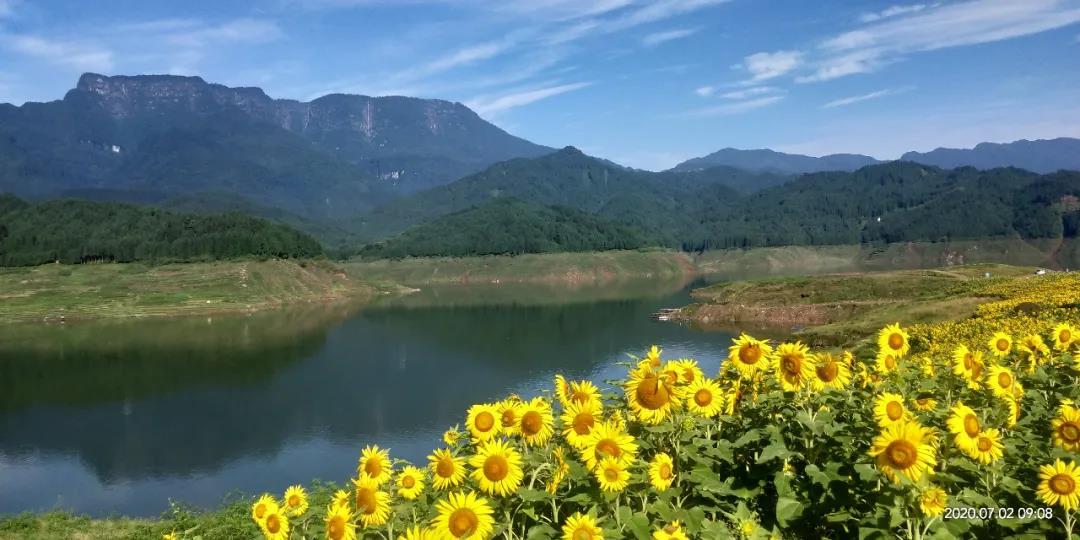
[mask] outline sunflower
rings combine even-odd
[[[259,525],[262,531],[266,540],[285,540],[289,538],[289,522],[288,518],[280,509],[275,507],[266,513],[265,520]]]
[[[919,505],[925,517],[933,517],[940,516],[944,511],[947,505],[948,497],[947,493],[941,488],[937,486],[931,485],[920,493]]]
[[[898,367],[898,356],[885,350],[880,350],[875,358],[875,368],[878,374],[887,374],[897,371]]]
[[[1052,420],[1052,438],[1053,444],[1071,452],[1077,452],[1080,448],[1080,410],[1071,405],[1063,405],[1060,409],[1058,416]]]
[[[474,469],[471,474],[472,478],[486,494],[494,496],[506,496],[516,491],[521,484],[524,474],[522,470],[522,459],[520,453],[507,442],[497,440],[484,443],[478,448],[478,453],[469,459],[469,463]]]
[[[690,359],[682,359],[674,361],[679,371],[682,383],[690,384],[705,376],[700,368],[696,360]]]
[[[716,382],[701,376],[687,387],[686,407],[690,413],[706,418],[711,418],[717,416],[723,408],[723,401],[724,395],[722,390]]]
[[[991,366],[986,379],[986,384],[996,396],[1007,399],[1013,398],[1016,385],[1016,380],[1015,376],[1011,370],[1005,367],[999,366]]]
[[[520,434],[525,444],[531,446],[543,446],[553,434],[553,415],[550,403],[542,397],[537,397],[527,402],[522,404],[517,430]]]
[[[397,475],[396,484],[398,488],[397,493],[407,500],[414,500],[424,491],[424,471],[412,465],[406,467]]]
[[[735,367],[743,378],[751,379],[757,373],[768,368],[768,359],[772,353],[772,347],[765,341],[760,341],[744,333],[735,340],[729,350],[728,359]]]
[[[252,506],[252,519],[261,526],[269,513],[278,511],[278,503],[270,494],[262,494]]]
[[[564,426],[563,434],[568,443],[575,448],[583,447],[586,438],[596,424],[601,421],[602,407],[599,402],[593,401],[583,403],[572,403],[564,409],[561,415],[561,420]]]
[[[335,507],[340,506],[347,508],[349,508],[349,503],[352,496],[346,491],[339,488],[332,496],[331,502],[331,506]]]
[[[595,470],[601,461],[607,458],[615,459],[624,464],[631,462],[636,454],[638,447],[633,437],[621,430],[611,420],[596,425],[585,439],[579,451],[588,469]]]
[[[556,398],[562,406],[566,407],[569,402],[570,387],[568,382],[562,374],[556,374],[554,377],[554,390]]]
[[[919,411],[925,412],[932,411],[936,408],[937,402],[936,400],[928,396],[923,396],[913,400],[913,408]]]
[[[727,389],[723,398],[725,405],[723,412],[723,414],[730,416],[735,414],[736,407],[742,396],[742,392],[741,385],[739,380],[735,380]]]
[[[873,408],[875,418],[879,426],[884,428],[890,426],[904,423],[910,420],[911,416],[904,406],[904,401],[902,396],[897,394],[885,392],[875,399]]]
[[[377,445],[364,447],[362,454],[358,464],[357,471],[358,476],[365,476],[370,478],[380,485],[384,483],[390,479],[392,467],[389,456],[389,451],[385,449],[380,449]]]
[[[175,531],[167,533],[166,533],[162,535],[162,540],[179,540],[179,538],[175,532]]]
[[[477,404],[470,407],[467,414],[466,426],[474,441],[479,442],[485,442],[490,440],[498,435],[500,430],[499,413],[497,409],[493,404]]]
[[[566,523],[562,526],[562,540],[603,540],[604,533],[603,529],[599,527],[595,519],[588,515],[584,515],[580,513],[575,513],[567,519]]]
[[[357,536],[352,513],[347,506],[330,505],[327,510],[325,522],[326,526],[326,536],[328,540],[356,540]]]
[[[675,361],[669,361],[664,364],[662,368],[658,370],[658,374],[669,384],[674,385],[681,383],[681,370]]]
[[[689,540],[685,532],[684,532],[680,521],[676,520],[654,531],[652,536],[653,540]]]
[[[833,355],[828,353],[815,354],[815,376],[810,380],[813,390],[819,391],[844,388],[852,381],[851,369],[847,363]]]
[[[1037,489],[1037,494],[1042,501],[1050,505],[1060,505],[1067,511],[1071,511],[1080,506],[1080,494],[1077,489],[1080,485],[1080,469],[1072,462],[1067,462],[1057,459],[1054,464],[1041,466],[1039,476],[1041,480]]]
[[[999,358],[1006,357],[1011,352],[1013,344],[1011,336],[1001,332],[996,332],[988,342],[988,347],[993,355]]]
[[[622,460],[609,456],[600,461],[594,472],[602,490],[610,492],[618,492],[624,490],[629,483],[629,473],[626,466]]]
[[[1000,440],[1000,432],[994,428],[988,428],[980,432],[976,439],[975,445],[968,454],[972,458],[984,464],[989,464],[1001,458],[1003,454],[1003,446]]]
[[[516,398],[509,398],[498,403],[496,407],[498,411],[500,420],[500,431],[507,435],[516,435],[520,415],[521,399]]]
[[[661,355],[662,349],[655,345],[653,345],[647,353],[644,359],[651,368],[656,368],[660,367],[661,363]]]
[[[970,454],[975,451],[976,446],[978,443],[978,437],[982,430],[981,423],[974,410],[960,402],[951,409],[951,413],[945,424],[950,432],[954,434],[956,445],[964,452]]]
[[[643,372],[639,370],[631,373],[630,378],[625,384],[624,389],[625,395],[630,407],[637,419],[646,424],[658,424],[670,415],[673,409],[677,407],[681,393],[678,388],[666,379],[651,372]]]
[[[363,476],[353,480],[355,491],[354,496],[356,513],[364,527],[380,526],[386,523],[390,516],[390,498],[389,494],[379,489],[379,483],[368,477]]]
[[[579,381],[574,381],[569,384],[570,391],[568,404],[579,404],[591,402],[601,403],[601,396],[599,388],[589,380],[583,380]]]
[[[778,379],[784,391],[796,392],[811,384],[811,379],[815,377],[815,370],[814,359],[807,347],[800,342],[780,344],[775,350],[772,359],[774,369]]]
[[[288,487],[284,494],[284,506],[287,513],[292,516],[301,516],[306,512],[309,506],[307,495],[303,487],[299,485]]]
[[[1009,410],[1009,415],[1006,420],[1007,424],[1007,427],[1014,427],[1019,420],[1020,410],[1020,406],[1019,399],[1012,398],[1005,400]]]
[[[959,345],[954,351],[953,356],[953,373],[964,379],[968,387],[972,389],[980,389],[985,367],[983,360],[983,355],[981,351],[972,351],[963,345]]]
[[[413,526],[406,529],[402,535],[399,535],[397,540],[436,540],[436,534],[427,529],[420,526]]]
[[[442,437],[443,442],[449,447],[455,446],[460,439],[462,434],[457,425],[445,431]]]
[[[561,446],[557,446],[553,452],[553,456],[555,459],[552,475],[544,488],[550,494],[554,495],[557,491],[559,486],[569,473],[569,466],[565,458],[565,449]]]
[[[465,466],[465,459],[460,457],[456,457],[447,449],[436,449],[433,454],[428,456],[429,468],[432,474],[432,484],[436,489],[443,490],[455,487],[461,484],[464,479],[466,473]]]
[[[450,493],[447,499],[441,500],[437,503],[438,516],[433,520],[432,524],[436,537],[444,539],[459,539],[463,538],[480,540],[490,537],[494,529],[493,511],[487,500],[473,492],[466,493]]]
[[[655,487],[657,491],[664,491],[669,488],[673,481],[675,476],[674,471],[674,464],[671,457],[665,453],[658,453],[649,464],[648,477],[651,484]]]
[[[915,422],[906,422],[888,426],[874,439],[869,455],[876,458],[877,465],[894,483],[899,483],[901,474],[912,481],[918,481],[923,474],[929,474],[936,465],[936,459],[931,441],[933,437],[931,431]]]
[[[901,358],[907,354],[910,349],[909,338],[908,333],[901,329],[897,322],[880,330],[878,336],[878,340],[879,350],[893,355],[897,358]]]
[[[1016,347],[1017,351],[1025,355],[1029,363],[1028,372],[1034,371],[1036,365],[1043,359],[1049,355],[1050,350],[1040,335],[1036,334],[1032,334],[1025,337],[1020,344]]]
[[[1066,351],[1070,348],[1072,344],[1080,340],[1080,335],[1074,327],[1064,323],[1056,325],[1052,332],[1052,341],[1055,349],[1061,351]]]

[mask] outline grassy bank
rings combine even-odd
[[[340,267],[324,261],[302,262],[287,260],[267,260],[159,265],[155,266],[137,263],[115,264],[48,265],[0,269],[0,322],[73,320],[80,319],[204,314],[208,313],[254,311],[299,302],[322,302],[372,294],[373,288],[349,277]]]

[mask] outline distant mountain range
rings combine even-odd
[[[957,149],[939,148],[927,153],[907,152],[900,159],[946,168],[972,166],[981,169],[987,169],[999,167],[1016,167],[1039,173],[1048,173],[1060,170],[1080,170],[1080,139],[1070,138],[1058,138],[1047,140],[1021,140],[1006,144],[988,143],[981,143],[970,149]]]
[[[865,166],[880,163],[880,161],[868,156],[856,154],[835,154],[818,157],[795,154],[788,154],[767,149],[745,150],[725,148],[702,157],[690,159],[675,166],[671,170],[680,171],[699,170],[716,166],[726,166],[756,172],[769,172],[783,174],[800,174],[832,170],[852,171]]]

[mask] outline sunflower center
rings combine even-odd
[[[333,516],[330,521],[327,528],[327,536],[333,540],[342,540],[345,536],[345,526],[344,519],[339,516]]]
[[[255,508],[255,514],[258,519],[262,519],[265,517],[267,506],[265,503],[258,503]]]
[[[368,488],[362,488],[357,490],[356,497],[356,508],[366,514],[370,514],[374,512],[376,508],[376,499],[375,490]]]
[[[1065,441],[1071,443],[1076,443],[1080,438],[1080,426],[1072,422],[1065,422],[1058,429],[1059,436]]]
[[[748,344],[750,345],[745,345],[739,349],[738,358],[742,363],[749,365],[755,364],[762,358],[762,352],[760,346],[756,344]]]
[[[703,388],[697,391],[694,396],[694,400],[697,405],[701,407],[705,407],[712,403],[713,397],[712,393],[708,390]]]
[[[889,401],[886,406],[886,412],[889,419],[893,421],[897,421],[903,416],[904,410],[902,405],[895,401]]]
[[[591,400],[591,395],[586,391],[581,389],[577,389],[573,394],[571,399],[575,402],[580,403],[585,403]]]
[[[618,480],[619,475],[617,470],[613,468],[608,468],[604,470],[604,475],[605,479],[609,482],[614,482]]]
[[[381,474],[382,470],[382,466],[378,459],[373,458],[366,461],[364,468],[365,473],[372,477],[377,477]]]
[[[448,527],[452,535],[457,538],[463,537],[470,533],[475,531],[479,523],[478,517],[472,510],[465,508],[454,510],[448,521]]]
[[[889,444],[884,452],[892,467],[900,469],[907,469],[916,463],[918,455],[917,450],[911,442],[904,440],[897,440]]]
[[[679,530],[678,526],[674,524],[669,524],[664,527],[664,531],[668,534],[672,534]]]
[[[408,475],[403,477],[401,483],[403,488],[409,489],[413,488],[416,483],[415,477]]]
[[[1059,342],[1063,343],[1067,343],[1071,341],[1071,331],[1067,330],[1063,330],[1059,332]]]
[[[531,436],[538,434],[542,430],[543,424],[543,420],[541,414],[536,411],[527,411],[522,417],[521,428],[524,435]]]
[[[971,370],[974,364],[974,356],[969,352],[965,354],[963,360],[963,364],[966,370]]]
[[[687,383],[691,383],[695,381],[696,373],[691,369],[685,369],[683,372],[683,381]]]
[[[897,333],[892,333],[888,339],[888,344],[890,348],[894,350],[898,350],[902,349],[903,343],[903,336]]]
[[[669,370],[664,373],[665,378],[668,383],[673,385],[679,382],[679,376],[678,372],[673,370]]]
[[[509,474],[509,464],[505,457],[498,455],[493,455],[486,459],[483,466],[484,475],[491,481],[496,482],[503,480]]]
[[[483,411],[477,415],[474,421],[474,425],[479,431],[484,432],[490,431],[495,426],[495,419],[493,414],[487,411]]]
[[[572,537],[573,540],[593,540],[593,536],[591,532],[584,528],[577,528],[574,533]]]
[[[1000,387],[1006,389],[1012,386],[1012,376],[1008,373],[1002,372],[997,376],[997,381]]]
[[[1076,487],[1075,482],[1068,474],[1057,474],[1049,480],[1048,484],[1051,490],[1060,495],[1069,495],[1073,493]]]
[[[572,427],[577,435],[585,435],[590,432],[595,423],[595,418],[590,412],[582,412],[575,416],[572,423]]]
[[[300,500],[299,496],[294,494],[295,495],[292,495],[288,498],[287,503],[290,507],[295,507],[300,506]]]
[[[638,385],[636,392],[637,399],[639,404],[648,409],[655,410],[660,409],[669,403],[670,396],[666,386],[659,381],[655,376],[647,376]]]
[[[836,362],[828,362],[818,367],[816,370],[817,375],[820,380],[826,383],[831,382],[837,378],[839,373],[839,367]]]
[[[972,379],[980,379],[983,368],[982,364],[979,362],[974,362],[971,368]]]
[[[502,412],[501,417],[501,422],[503,427],[509,428],[515,425],[516,421],[516,415],[514,409],[509,409]]]
[[[667,463],[663,463],[660,468],[659,473],[660,478],[664,480],[672,479],[673,475],[671,465]]]
[[[895,370],[897,365],[895,357],[892,355],[886,355],[884,363],[888,370]]]
[[[929,406],[929,399],[931,398],[927,398],[923,397],[925,398],[917,398],[916,401],[917,404],[922,407],[926,407]]]
[[[1008,350],[1010,346],[1009,340],[1002,338],[998,338],[1000,339],[996,340],[995,346],[998,350],[1003,352]]]
[[[266,528],[269,533],[274,534],[278,533],[281,529],[281,522],[279,517],[275,514],[271,514],[266,521]]]
[[[610,439],[603,439],[596,444],[595,449],[598,454],[605,454],[612,457],[621,457],[622,451],[617,442]]]
[[[990,451],[993,445],[991,440],[987,437],[981,435],[978,439],[977,446],[980,451],[985,452]]]
[[[781,369],[790,377],[795,377],[799,375],[801,370],[802,359],[796,355],[785,355],[781,361]]]
[[[976,437],[980,433],[981,427],[980,423],[977,417],[971,413],[965,416],[963,424],[965,432],[969,437]]]
[[[440,477],[447,478],[452,477],[455,471],[455,467],[452,458],[443,456],[439,459],[436,466],[436,472]]]

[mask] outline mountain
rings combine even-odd
[[[308,218],[336,220],[388,201],[403,192],[444,183],[502,160],[520,156],[537,156],[551,150],[514,137],[486,122],[461,104],[412,98],[329,95],[310,102],[271,99],[259,88],[232,88],[208,83],[197,77],[157,76],[106,76],[86,73],[61,101],[0,106],[0,190],[35,198],[54,197],[71,191],[138,192],[157,200],[202,191],[224,191],[238,194],[259,205],[283,209]]]
[[[901,159],[945,168],[971,166],[980,169],[989,169],[997,167],[1016,167],[1044,174],[1060,170],[1080,170],[1080,139],[1070,138],[1058,138],[1046,140],[1021,140],[1010,143],[981,143],[970,149],[961,149],[939,148],[926,153],[912,152],[905,153]]]
[[[634,249],[657,243],[638,229],[592,214],[561,206],[545,206],[528,203],[509,197],[499,197],[462,211],[448,215],[409,229],[397,236],[367,247],[361,251],[361,256],[372,258],[390,258],[436,256],[467,256],[556,252],[599,251],[618,249]]]
[[[672,170],[681,171],[699,170],[715,166],[726,166],[749,171],[785,174],[799,174],[832,170],[852,171],[864,166],[880,163],[880,161],[868,156],[856,154],[835,154],[818,157],[778,152],[768,149],[744,150],[725,148],[703,157],[690,159],[675,166]]]

